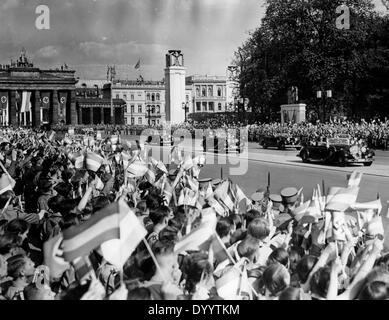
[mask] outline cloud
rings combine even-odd
[[[20,0],[5,0],[0,6],[0,10],[2,11],[14,8],[19,6],[20,2]]]
[[[53,58],[58,56],[59,54],[59,50],[56,46],[48,45],[50,46],[46,46],[38,50],[34,55],[37,58]]]

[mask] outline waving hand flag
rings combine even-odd
[[[63,231],[63,256],[67,261],[71,262],[78,258],[89,254],[93,250],[99,246],[104,242],[113,239],[119,239],[120,237],[119,216],[121,208],[117,202],[110,204],[96,213],[88,220],[78,225],[69,228]]]
[[[119,213],[120,235],[119,239],[112,239],[101,244],[101,250],[104,257],[107,261],[121,269],[122,267],[144,237],[146,236],[147,232],[134,213],[122,199],[118,203]]]

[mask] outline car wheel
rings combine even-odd
[[[338,160],[338,162],[341,167],[345,167],[346,165],[346,160],[344,155],[339,155]]]
[[[303,162],[305,163],[309,162],[308,155],[306,151],[304,151],[303,153],[302,151],[301,157]]]
[[[267,149],[268,147],[266,143],[263,143],[262,145],[263,149]]]
[[[278,149],[281,150],[285,150],[286,149],[285,144],[284,145],[283,143],[279,145]]]
[[[365,161],[364,166],[371,166],[372,164],[372,162],[366,162]]]

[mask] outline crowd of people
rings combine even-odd
[[[378,119],[368,122],[364,120],[357,122],[342,120],[332,121],[325,123],[318,122],[314,124],[309,122],[295,123],[286,123],[282,124],[278,122],[268,123],[258,123],[247,125],[242,123],[225,121],[222,119],[213,119],[208,121],[198,122],[191,120],[190,121],[169,127],[169,132],[173,133],[177,130],[184,129],[192,133],[194,138],[196,129],[202,129],[208,134],[213,134],[212,132],[216,130],[220,132],[234,129],[238,131],[243,127],[247,128],[248,137],[248,141],[255,142],[259,142],[263,136],[285,136],[298,139],[300,141],[304,139],[309,140],[318,140],[323,141],[328,137],[333,137],[337,135],[349,135],[354,138],[366,141],[369,147],[377,149],[389,149],[389,120],[382,121]],[[101,130],[108,134],[112,134],[119,133],[123,135],[139,135],[151,126],[145,125],[92,125],[90,126],[78,126],[75,128],[78,133],[84,133],[90,130],[94,131]],[[162,124],[151,127],[163,133],[166,128]],[[66,126],[54,128],[55,131],[67,130]]]
[[[56,132],[34,129],[8,128],[1,131],[0,156],[0,300],[223,300],[330,300],[334,299],[385,300],[389,299],[389,255],[384,248],[384,230],[381,218],[382,205],[378,199],[368,203],[356,203],[361,175],[354,172],[344,186],[332,187],[326,195],[319,186],[313,190],[311,199],[304,199],[301,186],[281,190],[280,194],[272,194],[267,186],[260,187],[248,197],[239,186],[229,179],[200,178],[202,167],[207,165],[203,155],[181,154],[167,163],[152,158],[148,142],[126,141],[116,134],[106,136],[69,134],[56,138]],[[274,133],[283,129],[316,133],[312,126],[282,126],[278,125],[253,126],[253,130],[269,130]],[[388,123],[354,125],[351,132],[366,134],[366,127],[376,135],[387,129]],[[326,133],[335,128],[347,128],[347,125],[334,126],[318,125]]]

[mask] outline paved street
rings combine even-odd
[[[271,175],[271,185],[270,189],[271,193],[279,193],[282,188],[292,186],[299,188],[304,186],[304,196],[306,199],[312,197],[312,189],[319,184],[322,186],[323,179],[326,189],[331,186],[346,186],[346,174],[355,170],[364,172],[361,187],[357,201],[362,202],[376,200],[378,192],[382,200],[384,221],[385,228],[389,230],[389,219],[386,219],[387,205],[387,201],[389,201],[389,152],[381,151],[377,151],[377,161],[370,167],[357,166],[342,168],[334,166],[330,166],[311,164],[304,164],[300,159],[296,157],[296,150],[287,151],[271,150],[273,149],[264,150],[254,144],[250,144],[248,156],[240,155],[239,157],[243,158],[241,163],[237,164],[238,155],[220,155],[218,159],[213,155],[207,152],[206,160],[208,164],[201,171],[200,178],[207,177],[218,178],[227,176],[240,185],[244,192],[249,196],[259,188],[266,187],[268,171]],[[247,163],[247,171],[242,175],[231,175],[230,168],[236,168],[244,165],[245,158],[248,158]],[[169,147],[165,147],[160,159],[167,158]],[[161,147],[152,147],[154,156],[158,154],[156,151],[161,151]],[[385,244],[389,249],[389,237]]]

